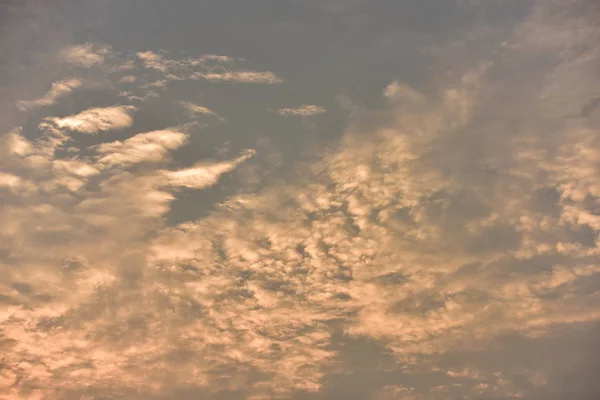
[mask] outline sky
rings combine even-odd
[[[600,3],[594,0],[5,0],[0,2],[0,400],[206,399],[211,400],[509,400],[600,399],[600,63]]]

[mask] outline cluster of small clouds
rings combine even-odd
[[[220,177],[242,166],[255,153],[250,150],[233,159],[170,170],[171,153],[188,142],[189,135],[182,126],[153,131],[83,149],[71,157],[57,153],[76,133],[95,134],[132,127],[136,109],[131,106],[96,107],[65,117],[48,117],[39,125],[44,136],[30,141],[17,129],[0,136],[0,192],[6,201],[0,213],[0,350],[0,396],[17,399],[171,396],[177,388],[200,387],[210,395],[223,390],[242,392],[251,399],[288,398],[296,391],[319,392],[326,376],[345,372],[334,346],[334,334],[377,342],[412,374],[440,372],[446,383],[432,382],[423,390],[400,384],[385,385],[372,396],[377,399],[511,398],[551,394],[558,384],[552,382],[553,366],[539,372],[530,369],[434,368],[435,362],[450,352],[467,351],[509,334],[532,338],[544,337],[556,325],[600,321],[600,296],[588,283],[600,273],[600,230],[599,139],[600,119],[590,100],[600,95],[596,72],[600,63],[598,31],[574,17],[561,19],[561,40],[546,41],[540,33],[552,29],[557,11],[538,1],[531,16],[509,39],[499,64],[484,60],[453,78],[440,79],[438,90],[425,93],[395,80],[384,89],[385,109],[367,122],[353,120],[341,142],[312,165],[299,167],[297,181],[231,197],[206,218],[168,227],[164,220],[179,189],[202,189],[217,184]],[[147,51],[138,56],[147,68],[175,77],[190,66],[236,61],[219,55],[177,62]],[[531,71],[529,85],[506,78],[505,70],[518,70],[533,53],[554,60],[544,73]],[[68,52],[71,62],[84,67],[101,63],[109,53],[86,46]],[[282,115],[316,115],[326,110],[307,106],[277,110]],[[206,107],[183,101],[180,105],[190,113],[218,116]],[[203,72],[224,77],[231,72]],[[562,110],[566,101],[575,112]],[[524,384],[510,378],[518,374]]]
[[[211,55],[207,55],[195,58],[190,58],[178,60],[170,59],[159,53],[148,51],[136,53],[138,59],[142,61],[144,67],[160,72],[169,80],[196,79],[204,79],[213,82],[250,83],[251,84],[278,84],[283,81],[272,72],[268,71],[236,70],[232,70],[227,67],[237,61],[227,56]]]
[[[270,85],[284,82],[272,71],[258,71],[236,68],[236,64],[246,60],[226,56],[209,54],[197,57],[190,57],[182,59],[169,59],[166,52],[141,51],[131,55],[117,53],[109,45],[86,44],[68,46],[58,53],[57,61],[73,69],[71,73],[76,74],[84,69],[101,71],[103,76],[107,77],[107,81],[102,84],[85,80],[76,76],[54,82],[47,92],[32,100],[21,100],[16,105],[22,111],[28,111],[56,104],[76,89],[97,86],[108,88],[118,88],[120,95],[129,101],[138,102],[161,96],[156,90],[165,90],[170,82],[186,80],[204,80],[217,83],[265,84]],[[191,109],[188,105],[188,109],[196,114],[211,114],[206,112],[200,112],[200,108]],[[143,70],[154,72],[149,74]]]
[[[194,58],[176,59],[167,58],[165,51],[157,52],[147,51],[137,52],[133,58],[114,52],[110,46],[87,44],[70,46],[59,52],[59,60],[74,68],[99,68],[108,76],[116,75],[114,82],[104,84],[105,86],[122,88],[118,95],[130,102],[143,102],[149,99],[160,97],[157,89],[164,90],[171,81],[192,80],[204,80],[217,83],[221,82],[255,84],[279,84],[283,82],[277,75],[269,71],[259,71],[231,69],[229,68],[244,59],[209,54]],[[47,92],[32,100],[21,100],[16,105],[22,111],[30,111],[40,108],[54,105],[77,89],[93,87],[99,83],[87,82],[78,77],[54,81]],[[297,116],[307,117],[323,114],[327,111],[322,106],[304,104],[297,107],[277,109],[273,111],[284,117]],[[181,104],[187,111],[192,120],[204,115],[214,117],[224,123],[224,118],[208,108],[183,100]],[[86,125],[90,131],[103,129],[92,109],[73,121]],[[140,62],[142,67],[159,73],[159,77],[150,78],[139,73],[136,62]],[[68,118],[54,119],[54,123],[64,128],[73,123]],[[122,115],[123,121],[129,117]],[[115,107],[114,112],[120,112]],[[133,89],[139,93],[135,95]]]

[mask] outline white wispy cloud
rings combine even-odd
[[[227,56],[211,54],[207,54],[196,60],[197,61],[203,62],[208,61],[214,61],[222,63],[230,63],[235,61],[235,59],[231,57]],[[238,58],[238,60],[242,60],[240,59]]]
[[[293,108],[285,108],[277,109],[276,112],[281,115],[285,117],[292,116],[312,116],[326,113],[326,109],[323,107],[315,105],[303,105]]]
[[[241,70],[237,71],[207,72],[197,72],[192,75],[192,79],[204,79],[213,82],[249,83],[252,84],[278,84],[284,82],[272,72],[268,71],[263,72],[259,71]]]
[[[214,185],[218,180],[220,176],[233,170],[241,163],[254,155],[254,151],[248,150],[237,158],[233,160],[226,162],[207,164],[199,164],[192,167],[175,171],[161,171],[162,176],[165,178],[165,185],[177,187],[182,187],[199,189],[205,187]]]
[[[133,120],[130,114],[136,108],[131,106],[114,106],[110,107],[98,107],[88,109],[77,114],[61,118],[57,117],[50,117],[46,119],[61,129],[66,129],[88,134],[93,134],[104,131],[115,129],[121,129],[130,126]]]
[[[100,144],[95,149],[100,156],[97,163],[112,166],[124,166],[144,162],[156,162],[165,161],[168,157],[170,151],[182,146],[186,143],[188,136],[184,133],[172,130],[162,130],[138,134],[126,140]]]
[[[194,103],[186,101],[182,101],[180,104],[187,110],[190,116],[194,117],[200,115],[208,115],[213,116],[222,121],[225,120],[216,113],[210,109],[206,107],[198,105]]]
[[[67,79],[54,82],[48,92],[41,96],[33,100],[25,101],[19,101],[17,105],[23,111],[46,106],[50,106],[56,103],[60,98],[64,97],[70,93],[75,89],[81,87],[83,83],[80,79],[76,78]]]

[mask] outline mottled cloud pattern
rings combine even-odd
[[[591,377],[600,360],[590,355],[600,319],[600,80],[599,8],[590,2],[540,1],[512,28],[496,37],[469,32],[465,48],[427,48],[450,67],[418,86],[390,76],[374,110],[356,109],[346,117],[344,136],[311,158],[295,164],[285,179],[272,180],[257,189],[244,180],[246,169],[259,168],[268,155],[246,147],[233,155],[210,158],[195,154],[191,163],[179,157],[203,134],[199,121],[225,126],[207,97],[201,102],[171,95],[170,84],[206,80],[211,84],[284,84],[274,72],[241,68],[242,59],[217,55],[175,57],[164,51],[117,52],[105,44],[85,44],[66,47],[57,55],[68,75],[83,69],[96,90],[112,93],[115,104],[100,103],[55,115],[38,114],[72,95],[82,81],[60,76],[45,95],[15,104],[34,121],[0,135],[0,399],[172,399],[364,398],[382,400],[595,398],[600,388]],[[169,217],[181,197],[217,189],[224,182],[237,188],[202,217],[171,224]],[[180,113],[178,124],[142,128],[147,99],[162,98]],[[325,115],[326,108],[314,105],[285,108],[268,106],[282,116]],[[344,383],[354,380],[368,390],[357,395],[343,392]],[[484,44],[497,50],[479,53]],[[282,119],[265,111],[265,118]]]

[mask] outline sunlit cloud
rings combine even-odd
[[[213,111],[206,107],[195,104],[191,102],[184,101],[180,104],[187,110],[191,117],[195,117],[199,115],[207,115],[215,117],[223,122],[225,120]]]
[[[249,150],[237,158],[228,162],[209,164],[201,164],[188,168],[175,171],[160,171],[166,180],[165,184],[170,186],[192,188],[199,189],[205,187],[214,185],[220,176],[233,170],[241,163],[254,155],[254,151]]]
[[[138,134],[122,142],[102,143],[96,147],[96,152],[101,155],[97,162],[109,166],[122,166],[144,162],[158,162],[166,160],[170,151],[182,146],[187,140],[187,135],[180,132],[169,130],[163,130]]]
[[[75,78],[54,82],[48,92],[41,96],[33,100],[25,101],[20,101],[17,106],[23,111],[40,107],[49,106],[53,105],[61,98],[66,96],[75,89],[82,86],[82,80]]]
[[[133,106],[111,106],[113,107],[91,108],[74,115],[61,118],[55,117],[48,118],[47,120],[62,129],[66,129],[88,134],[93,134],[104,131],[115,129],[121,129],[130,126],[133,121],[129,113],[135,109]]]
[[[166,60],[159,54],[149,51],[144,52],[139,52],[135,55],[143,62],[143,65],[147,68],[154,69],[161,72],[165,72],[169,70],[174,64],[174,62],[170,60]]]
[[[18,104],[27,110],[55,105],[53,115],[28,113],[23,126],[0,133],[0,397],[9,399],[180,398],[345,398],[344,385],[366,386],[356,397],[377,400],[560,398],[566,369],[590,372],[582,353],[594,353],[576,341],[600,321],[598,282],[600,275],[600,141],[596,98],[600,95],[598,33],[588,14],[568,8],[569,2],[537,1],[512,29],[478,28],[465,34],[466,46],[428,47],[432,67],[426,82],[387,77],[367,110],[353,102],[341,136],[299,162],[288,154],[290,169],[265,163],[270,156],[247,108],[225,107],[232,91],[257,90],[258,111],[267,105],[256,86],[213,85],[206,82],[281,84],[276,73],[237,69],[243,59],[217,55],[177,58],[167,51],[115,51],[108,47],[86,43],[60,51],[66,70],[45,95]],[[84,78],[104,89],[89,96],[85,107],[58,101],[83,84],[72,75],[72,68],[87,68]],[[324,115],[313,122],[344,117],[315,104],[271,110],[285,117]],[[201,119],[222,118],[209,107],[213,106],[229,123],[201,126]],[[326,6],[342,19],[355,6]],[[266,182],[258,187],[248,177],[253,172]],[[572,399],[587,391],[573,384]],[[352,13],[351,26],[361,25],[362,17]],[[488,7],[484,2],[470,2],[470,7]],[[567,342],[566,350],[546,352]],[[289,90],[288,83],[267,90]],[[202,99],[200,105],[183,99]]]
[[[166,53],[161,54],[150,51],[136,53],[138,59],[141,60],[144,67],[150,69],[163,73],[169,80],[198,79],[202,79],[214,82],[248,83],[253,84],[278,84],[283,81],[272,72],[268,71],[256,71],[241,69],[231,69],[231,65],[236,60],[228,56],[213,55],[211,54],[193,58],[173,59],[166,57]]]
[[[65,62],[74,66],[88,68],[101,65],[105,62],[106,56],[110,54],[111,50],[109,46],[97,46],[91,43],[85,43],[85,44],[69,46],[60,52],[60,56]]]
[[[137,78],[136,76],[132,75],[126,75],[119,79],[118,83],[132,83],[136,82]]]
[[[204,79],[213,82],[249,83],[254,84],[278,84],[284,82],[272,72],[268,71],[264,72],[242,70],[240,71],[207,72],[197,73],[192,74],[192,79]]]
[[[295,108],[285,108],[277,109],[276,112],[281,115],[285,117],[294,116],[312,116],[326,113],[326,109],[323,107],[315,105],[302,105]]]

